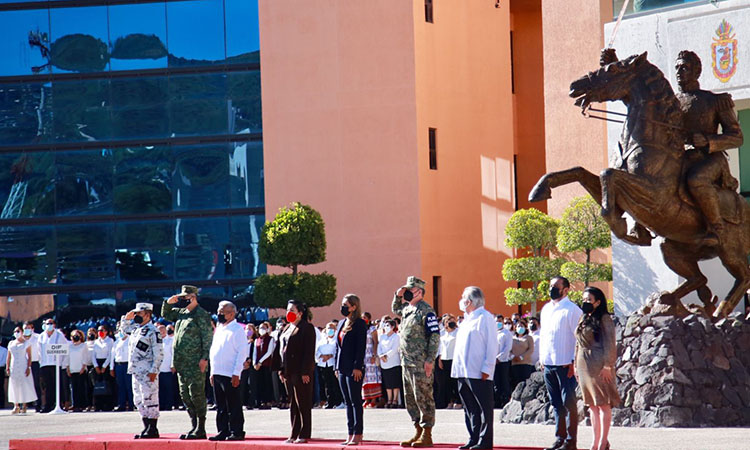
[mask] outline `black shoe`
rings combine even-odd
[[[230,436],[229,433],[228,433],[221,432],[216,435],[208,438],[209,441],[221,441],[225,440]]]
[[[197,418],[196,416],[191,416],[191,420],[192,428],[187,432],[179,436],[179,439],[183,440],[188,439],[188,435],[189,437],[196,429],[198,425]]]
[[[138,434],[134,435],[134,439],[139,439],[147,432],[149,425],[148,419],[144,418],[142,418],[143,426],[144,424],[144,429]]]
[[[148,427],[146,431],[141,435],[140,439],[155,439],[160,437],[157,427],[157,419],[145,419],[148,423]]]
[[[469,447],[471,450],[492,450],[493,447],[491,446],[480,444],[479,444]]]
[[[543,450],[561,450],[565,444],[565,443],[566,442],[561,439],[557,439],[553,445],[552,446],[545,449]]]
[[[117,412],[122,412],[127,411],[126,407],[122,406],[119,406],[112,411]]]
[[[224,440],[229,441],[244,441],[245,437],[245,433],[239,434],[235,434],[233,433]]]
[[[561,450],[577,450],[577,444],[574,442],[570,441],[566,441],[561,447],[558,448]]]
[[[470,441],[470,442],[467,443],[457,448],[463,450],[472,448],[476,444]]]

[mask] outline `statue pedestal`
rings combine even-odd
[[[707,318],[691,314],[683,318],[645,314],[632,314],[627,320],[625,327],[618,328],[618,358],[617,367],[618,389],[624,403],[613,410],[614,425],[650,427],[750,426],[750,324],[736,318],[729,318],[713,323]]]

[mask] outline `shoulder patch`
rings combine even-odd
[[[425,333],[428,335],[435,333],[439,333],[439,329],[438,322],[437,318],[434,313],[431,312],[426,315],[425,320]]]

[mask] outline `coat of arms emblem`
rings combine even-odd
[[[734,39],[735,36],[733,27],[726,20],[722,20],[720,25],[715,32],[717,36],[713,38],[712,49],[712,66],[714,76],[722,82],[725,83],[730,80],[736,71],[738,61],[737,54],[737,39]]]

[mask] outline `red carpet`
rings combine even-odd
[[[177,439],[177,435],[165,435],[159,440],[134,440],[132,434],[99,434],[95,435],[67,436],[30,439],[21,439],[9,440],[9,450],[120,450],[143,449],[175,450],[216,450],[236,448],[250,448],[256,450],[295,449],[342,449],[338,441],[313,439],[308,444],[284,444],[284,438],[254,437],[248,437],[242,442],[213,442],[205,440],[189,441],[182,441]],[[362,445],[355,447],[362,450],[373,450],[402,449],[396,442],[365,441]],[[496,447],[497,450],[538,450],[530,447]],[[450,449],[455,449],[461,444],[438,444],[433,448]]]

